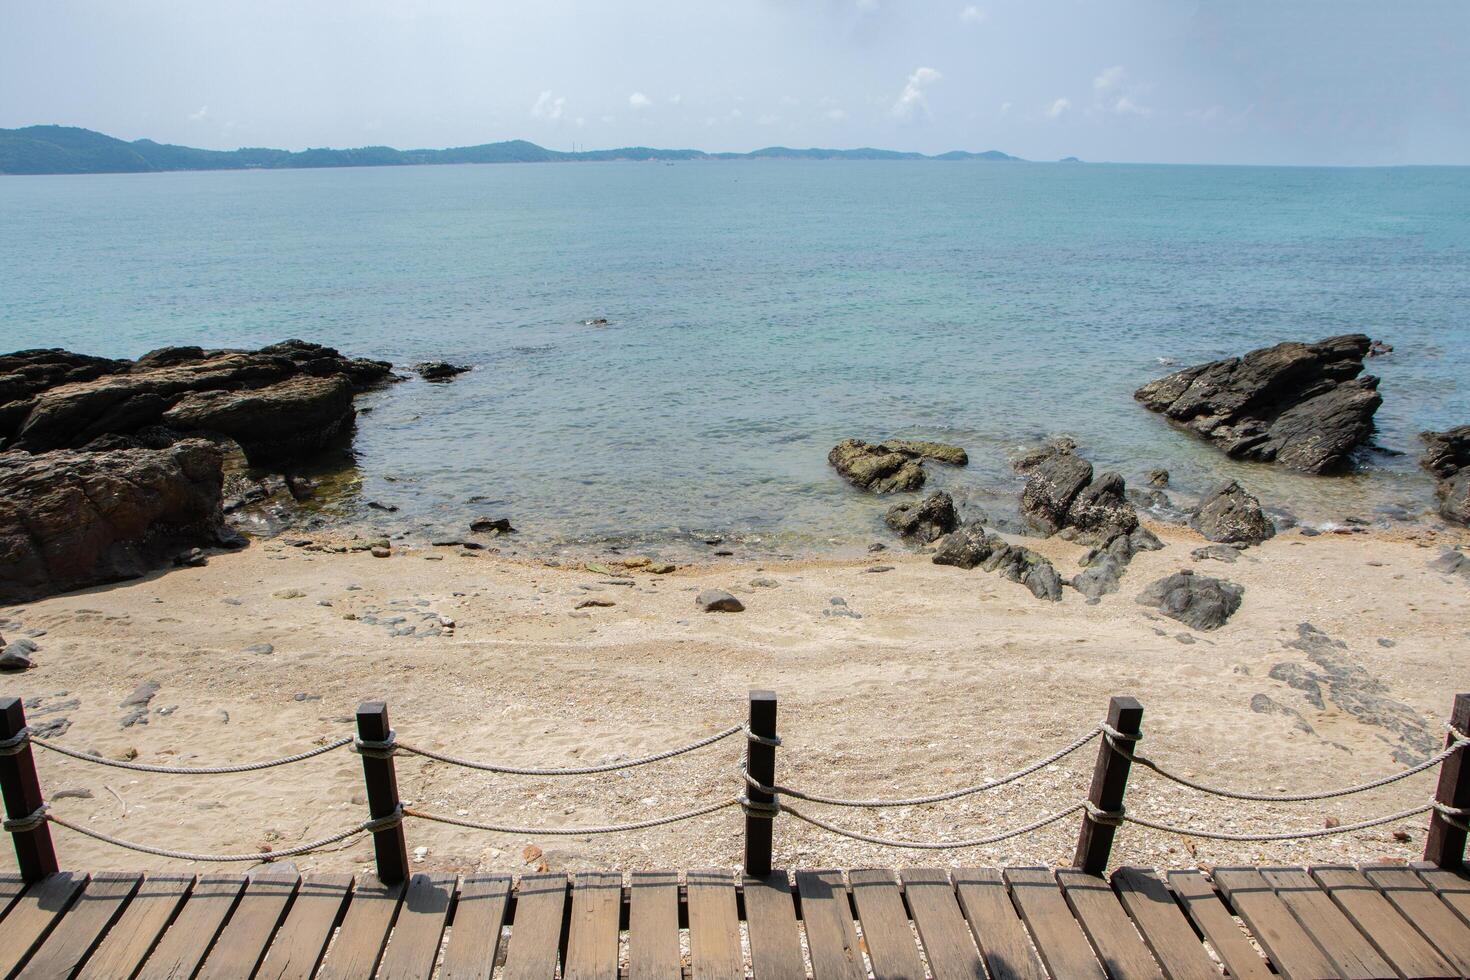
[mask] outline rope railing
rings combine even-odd
[[[1105,867],[1115,832],[1129,824],[1167,834],[1228,842],[1283,842],[1354,833],[1430,813],[1426,859],[1445,867],[1459,864],[1470,832],[1470,768],[1462,751],[1470,744],[1470,695],[1459,695],[1445,748],[1419,763],[1364,783],[1316,792],[1267,794],[1217,787],[1185,776],[1135,750],[1141,737],[1141,706],[1131,698],[1113,698],[1108,718],[1054,751],[1004,775],[971,785],[922,796],[895,798],[846,798],[787,786],[775,780],[775,751],[782,743],[775,731],[775,695],[752,691],[750,720],[663,751],[592,766],[531,768],[467,758],[398,741],[381,703],[364,704],[357,713],[358,734],[336,738],[295,754],[248,763],[217,766],[164,766],[101,757],[32,738],[18,699],[0,699],[0,778],[8,811],[2,829],[12,835],[24,878],[34,880],[57,869],[48,828],[53,824],[103,843],[159,857],[198,862],[263,862],[307,854],[362,835],[373,835],[380,879],[391,883],[407,876],[407,852],[402,825],[409,819],[500,834],[576,837],[635,832],[669,826],[739,808],[745,816],[746,873],[769,874],[773,826],[780,815],[843,838],[884,847],[939,851],[989,846],[1027,835],[1081,813],[1083,823],[1074,865],[1097,874]],[[189,776],[253,772],[305,761],[350,745],[361,758],[368,791],[369,818],[332,834],[286,848],[244,853],[202,853],[162,847],[113,836],[53,813],[42,798],[31,749],[38,746],[79,761],[133,771]],[[393,760],[402,753],[476,771],[535,777],[583,776],[611,773],[650,765],[713,745],[739,733],[745,742],[738,773],[744,791],[661,816],[592,826],[527,826],[441,814],[399,800]],[[981,836],[959,839],[903,839],[841,826],[791,805],[786,799],[839,808],[885,809],[934,805],[997,789],[1055,765],[1102,735],[1088,796],[1028,823]],[[1440,780],[1435,796],[1428,802],[1382,816],[1317,828],[1242,832],[1179,826],[1128,811],[1122,804],[1127,777],[1134,762],[1173,783],[1201,793],[1244,802],[1295,803],[1335,799],[1383,788],[1439,766]]]

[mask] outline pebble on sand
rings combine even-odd
[[[744,611],[745,607],[735,596],[726,591],[715,589],[708,589],[699,593],[696,600],[698,607],[706,613],[715,612],[739,612]]]

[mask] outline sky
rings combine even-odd
[[[771,145],[888,148],[928,152],[999,149],[1036,161],[1072,156],[1095,161],[1356,165],[1470,163],[1470,0],[616,0],[0,0],[0,128],[54,122],[205,148],[358,146],[443,147],[524,138],[554,149],[650,146],[742,151]]]

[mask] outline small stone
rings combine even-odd
[[[874,553],[883,551],[887,549],[887,545],[881,542],[874,542],[869,545],[867,549],[870,553]]]
[[[652,563],[650,558],[640,556],[636,556],[623,559],[619,562],[623,567],[631,569],[636,568],[647,567]]]
[[[611,607],[616,604],[611,600],[593,597],[585,599],[578,603],[575,608],[580,609],[598,607]]]
[[[118,707],[122,708],[139,707],[146,707],[160,689],[160,685],[156,682],[150,680],[139,684],[132,693],[119,703]]]
[[[248,654],[267,655],[274,653],[274,648],[272,644],[268,642],[262,642],[246,647],[243,652]]]
[[[894,570],[894,566],[886,565],[875,565],[866,567],[864,571],[868,573],[882,573]]]
[[[507,518],[495,518],[481,517],[473,520],[470,525],[471,532],[478,533],[500,535],[516,532]]]
[[[647,566],[647,571],[656,575],[663,575],[675,571],[676,566],[669,563],[656,563]]]
[[[372,557],[379,558],[389,558],[392,553],[390,547],[374,547],[369,550]]]
[[[420,846],[413,849],[413,859],[416,863],[420,863],[424,861],[428,853],[428,848],[425,846]]]
[[[706,613],[717,612],[739,612],[744,611],[745,607],[735,596],[726,591],[715,589],[708,589],[699,593],[696,600],[697,606]]]
[[[94,794],[90,789],[80,788],[65,788],[50,794],[51,798],[55,800],[72,799],[94,799]]]
[[[769,578],[762,577],[753,579],[749,583],[752,587],[761,588],[776,588],[781,584],[777,581]]]
[[[15,648],[11,647],[0,651],[0,671],[21,671],[34,667],[34,662],[27,654]]]
[[[1395,841],[1401,843],[1407,843],[1411,841],[1412,837],[1411,833],[1403,829],[1394,830],[1392,836]]]
[[[1377,642],[1380,647],[1387,648],[1392,648],[1396,646],[1396,641],[1388,638],[1378,638]]]
[[[1324,819],[1324,827],[1327,829],[1333,829],[1341,826],[1341,819],[1330,816]]]
[[[273,593],[274,598],[286,600],[301,598],[306,595],[302,590],[294,589],[288,589],[280,590]]]
[[[236,597],[226,597],[221,599],[222,603],[234,606],[243,606],[243,601]]]

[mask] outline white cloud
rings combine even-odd
[[[1139,105],[1127,96],[1120,96],[1114,102],[1112,107],[1114,112],[1121,115],[1130,115],[1147,116],[1151,114],[1152,110],[1146,107]]]
[[[901,119],[910,119],[918,115],[928,115],[928,107],[925,90],[941,79],[943,75],[938,71],[928,67],[919,67],[910,75],[902,92],[892,108],[892,114]]]
[[[1058,118],[1071,108],[1071,104],[1070,100],[1064,97],[1059,97],[1046,110],[1046,114],[1048,118],[1054,119]]]
[[[192,121],[202,121],[208,116],[209,112],[208,106],[206,105],[201,107],[196,111],[189,114],[188,118]]]
[[[552,90],[546,90],[541,92],[530,111],[532,117],[552,121],[559,121],[563,116],[566,102],[565,97],[554,96]]]
[[[972,4],[966,6],[960,11],[959,18],[963,23],[979,25],[984,23],[988,18],[988,12],[977,6]]]
[[[1114,89],[1120,85],[1124,79],[1126,73],[1124,66],[1116,65],[1105,69],[1096,76],[1093,81],[1093,87],[1095,91],[1104,92]]]
[[[835,121],[841,121],[847,119],[847,114],[842,108],[834,108],[827,111],[825,115],[829,119]]]
[[[631,107],[635,109],[643,109],[651,105],[651,100],[641,92],[634,92],[628,97],[628,102]]]
[[[682,103],[682,94],[676,93],[668,98],[668,102],[673,105],[678,105]]]

